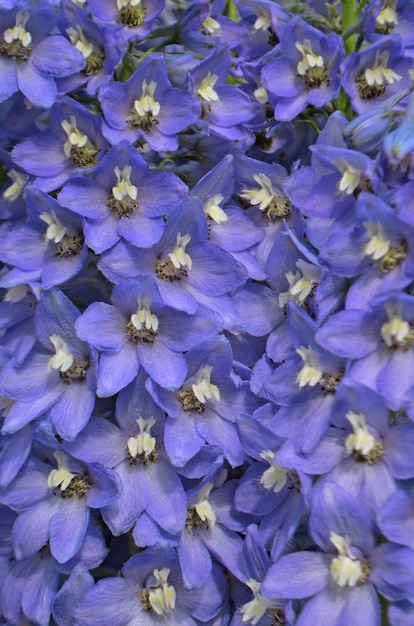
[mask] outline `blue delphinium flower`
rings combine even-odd
[[[151,248],[160,239],[164,229],[164,215],[173,213],[179,206],[187,195],[187,189],[183,182],[172,173],[150,169],[143,159],[125,140],[113,147],[104,157],[91,176],[77,176],[68,181],[59,194],[59,203],[85,218],[84,231],[86,244],[99,254],[112,247],[122,238],[137,247]]]
[[[352,360],[347,373],[350,377],[375,390],[382,395],[390,408],[397,411],[408,402],[411,404],[414,390],[412,382],[411,371],[414,354],[412,346],[414,342],[413,331],[414,302],[413,297],[402,292],[391,292],[373,299],[369,310],[355,309],[348,309],[331,316],[317,332],[315,338],[318,343],[335,354]]]
[[[191,96],[188,92],[172,86],[168,77],[167,68],[164,58],[160,55],[153,54],[143,60],[129,79],[124,82],[112,82],[102,87],[99,93],[99,98],[105,118],[103,129],[104,135],[114,144],[126,139],[132,143],[141,138],[153,149],[159,151],[173,151],[177,149],[178,143],[177,133],[185,129],[198,119],[200,112],[200,105],[197,99]]]
[[[243,138],[247,132],[241,125],[251,120],[257,111],[259,104],[245,92],[233,85],[225,84],[230,68],[230,52],[228,46],[220,45],[207,57],[189,71],[188,81],[190,91],[201,101],[201,118],[207,126],[210,132],[221,137],[235,140]]]
[[[164,8],[166,3],[165,0],[88,0],[88,5],[95,21],[100,25],[118,31],[118,33],[125,42],[133,38],[139,37],[141,39],[148,35],[153,25],[154,21]]]
[[[27,213],[26,218],[13,223],[13,228],[9,228],[3,235],[3,245],[0,254],[0,258],[7,263],[23,270],[19,280],[29,283],[33,278],[33,272],[37,273],[36,279],[40,281],[42,288],[47,289],[63,283],[79,272],[87,256],[87,249],[85,245],[81,218],[73,212],[62,207],[55,199],[38,189],[31,187],[26,190],[25,196]]]
[[[60,33],[53,31],[56,24],[56,16],[52,8],[46,4],[42,7],[31,7],[30,2],[21,2],[18,10],[2,11],[0,18],[0,69],[2,77],[0,88],[0,103],[19,90],[36,106],[43,107],[51,107],[56,100],[58,93],[55,78],[70,75],[82,70],[85,64],[85,60],[79,50],[75,49]]]
[[[50,409],[50,418],[59,435],[67,439],[74,439],[87,423],[94,407],[96,383],[95,372],[96,352],[80,339],[75,332],[74,325],[80,313],[69,299],[60,290],[51,290],[44,294],[37,306],[35,317],[35,324],[38,341],[21,364],[11,359],[3,369],[0,375],[0,389],[5,396],[15,401],[8,412],[4,422],[2,432],[7,434],[15,432]]]
[[[349,495],[334,483],[326,483],[314,496],[310,525],[313,537],[323,551],[297,552],[284,556],[270,568],[261,587],[262,595],[271,598],[289,598],[308,599],[298,618],[297,626],[306,626],[316,620],[327,625],[335,623],[347,626],[353,624],[379,626],[381,622],[379,601],[376,591],[393,600],[409,599],[411,595],[411,584],[414,567],[414,551],[392,542],[379,543],[373,518],[359,500]]]
[[[130,530],[145,510],[150,518],[167,533],[176,534],[183,529],[187,513],[186,498],[183,486],[165,451],[163,440],[165,417],[163,413],[153,402],[145,388],[146,377],[142,369],[135,381],[121,391],[117,399],[116,418],[119,427],[107,421],[94,417],[74,442],[65,445],[65,449],[78,458],[86,462],[98,462],[116,471],[122,482],[122,492],[118,500],[102,509],[102,516],[114,535],[119,535]]]
[[[196,626],[214,618],[219,612],[225,597],[226,585],[223,575],[216,565],[205,583],[196,589],[188,590],[184,588],[179,564],[175,551],[167,546],[147,549],[128,560],[122,568],[122,576],[115,578],[109,578],[99,581],[97,585],[89,589],[75,608],[74,619],[75,626],[95,626],[98,622],[103,626],[139,626],[154,626],[161,624]]]
[[[358,113],[363,113],[371,109],[372,105],[385,100],[398,92],[411,87],[409,72],[412,66],[412,59],[405,56],[401,40],[398,36],[390,35],[379,40],[365,48],[348,56],[342,64],[340,82],[342,87],[350,97],[354,110]]]
[[[19,560],[33,556],[48,542],[52,556],[60,563],[65,563],[75,556],[84,544],[92,509],[98,509],[112,502],[119,496],[121,489],[121,481],[116,473],[98,463],[87,464],[80,462],[61,450],[55,450],[52,457],[52,449],[45,449],[46,461],[35,455],[30,456],[19,475],[13,481],[0,495],[0,501],[19,513],[13,526],[12,536],[14,551]],[[36,527],[36,534],[31,530]]]
[[[183,351],[190,349],[204,338],[217,332],[217,326],[214,319],[200,311],[196,317],[165,305],[160,295],[154,280],[150,276],[144,278],[125,281],[114,287],[112,294],[112,305],[99,301],[91,304],[76,322],[76,331],[82,339],[101,352],[97,373],[97,396],[105,397],[115,394],[132,382],[141,367],[161,386],[168,389],[178,389],[187,376],[187,367]]]
[[[239,413],[250,412],[249,401],[251,397],[247,389],[242,387],[237,389],[231,378],[231,368],[232,356],[230,344],[223,335],[198,344],[184,355],[188,371],[177,392],[165,390],[165,385],[155,385],[150,382],[148,387],[154,399],[168,414],[165,430],[165,442],[167,453],[175,465],[182,466],[198,453],[205,442],[218,447],[233,467],[243,463],[244,454],[240,444],[237,428],[237,420]]]
[[[338,94],[340,86],[338,76],[338,70],[344,56],[343,44],[340,38],[332,33],[326,34],[311,26],[299,18],[293,18],[284,28],[281,38],[279,56],[269,62],[262,70],[262,82],[270,97],[271,102],[275,108],[275,118],[281,120],[292,120],[310,104],[317,106],[322,106],[333,100]]]
[[[12,155],[14,160],[27,172],[35,176],[34,184],[46,192],[55,190],[68,180],[73,172],[80,172],[94,167],[104,155],[106,145],[100,129],[102,119],[99,115],[95,115],[86,108],[71,98],[62,98],[54,104],[49,113],[50,122],[46,129],[34,133],[27,137],[14,148]],[[43,159],[38,159],[40,152]]]

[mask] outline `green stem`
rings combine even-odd
[[[356,0],[343,0],[342,5],[342,33],[346,35],[349,30],[354,26],[357,21],[358,17],[356,6]],[[356,36],[357,35],[353,34],[345,37],[344,43],[347,54],[351,53],[355,50],[356,42]]]
[[[170,39],[170,40],[160,42],[160,43],[144,52],[142,55],[140,55],[137,61],[137,65],[141,63],[146,57],[155,52],[173,43],[174,43],[174,39]]]
[[[228,0],[227,5],[227,9],[226,11],[229,18],[236,22],[240,21],[240,17],[238,13],[237,7],[233,1],[232,0]]]
[[[342,88],[337,99],[337,108],[342,111],[345,116],[348,120],[351,120],[353,115],[349,97]]]

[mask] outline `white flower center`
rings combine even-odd
[[[323,372],[319,365],[317,353],[311,348],[306,348],[302,346],[296,349],[296,351],[300,356],[304,362],[304,365],[296,377],[296,382],[299,386],[301,388],[308,385],[313,387],[319,383],[323,377]]]
[[[29,291],[29,286],[25,284],[21,284],[15,286],[8,289],[4,297],[3,301],[15,303],[20,301],[26,296]]]
[[[132,458],[136,458],[138,456],[144,456],[147,460],[154,451],[156,447],[156,438],[150,435],[151,428],[155,423],[155,419],[152,415],[150,418],[146,419],[139,417],[137,421],[140,431],[136,437],[129,437],[127,444],[128,450]]]
[[[200,502],[194,507],[199,517],[203,522],[207,522],[209,528],[214,529],[216,521],[216,516],[214,511],[210,503],[206,498]]]
[[[219,224],[228,221],[228,217],[222,208],[219,206],[223,199],[223,194],[216,194],[207,200],[203,207],[206,215],[214,221]]]
[[[360,183],[361,179],[361,173],[352,166],[344,160],[342,160],[336,164],[342,175],[341,179],[339,183],[339,190],[349,195],[353,193],[357,188]]]
[[[132,169],[131,165],[126,165],[122,171],[116,166],[114,171],[118,181],[116,186],[112,187],[112,193],[115,199],[119,201],[123,201],[127,197],[133,200],[136,200],[138,191],[136,186],[131,183],[130,177]]]
[[[209,72],[207,76],[195,87],[196,94],[204,100],[208,102],[214,101],[217,102],[219,101],[219,97],[217,93],[214,89],[214,87],[218,79],[218,75],[212,74]]]
[[[142,298],[144,299],[137,298],[138,305],[138,309],[136,313],[131,316],[130,320],[135,329],[139,331],[144,329],[156,333],[158,329],[159,324],[159,320],[157,316],[150,311],[151,300],[148,298]]]
[[[348,454],[357,453],[364,457],[368,457],[375,447],[377,442],[373,435],[369,433],[367,429],[365,416],[362,414],[357,414],[351,411],[346,414],[346,417],[351,424],[354,432],[348,436],[345,442],[345,447]]]
[[[60,221],[53,209],[50,213],[46,212],[42,212],[39,216],[41,220],[45,222],[48,226],[47,230],[45,235],[46,239],[52,241],[57,244],[62,241],[66,234],[66,229]]]
[[[85,59],[86,59],[93,53],[94,47],[92,43],[87,40],[81,29],[79,25],[76,25],[76,28],[70,27],[66,31],[70,39],[73,46],[81,52]]]
[[[74,361],[74,357],[69,351],[67,345],[63,339],[57,334],[52,334],[49,338],[55,350],[55,354],[50,358],[48,364],[47,371],[55,370],[59,370],[65,372],[73,365]]]
[[[32,38],[30,32],[25,30],[25,26],[29,18],[29,13],[19,11],[16,16],[16,20],[14,28],[9,28],[4,31],[3,36],[4,40],[7,44],[11,44],[18,41],[22,46],[26,48],[31,44]]]
[[[117,0],[117,7],[119,11],[127,7],[136,7],[140,5],[141,4],[141,0]]]
[[[320,282],[320,269],[300,259],[297,261],[296,265],[302,272],[298,271],[294,274],[290,271],[285,274],[289,287],[288,291],[279,294],[278,304],[281,309],[284,308],[289,300],[293,300],[300,305],[304,303],[314,287]]]
[[[271,181],[264,173],[254,174],[253,178],[259,186],[258,188],[245,189],[239,196],[249,201],[251,205],[258,206],[261,211],[265,211],[274,200],[275,196]]]
[[[70,116],[70,123],[66,120],[62,121],[61,125],[67,136],[67,140],[64,144],[64,152],[66,157],[70,159],[72,152],[72,148],[82,148],[86,146],[91,144],[87,135],[83,133],[77,128],[77,124],[75,116]]]
[[[51,488],[59,487],[61,491],[66,490],[72,480],[76,475],[67,468],[65,464],[65,456],[62,452],[56,451],[54,455],[58,463],[58,468],[51,471],[48,476],[48,487]]]
[[[387,240],[385,234],[381,225],[370,222],[365,222],[363,225],[371,236],[370,240],[363,246],[364,255],[371,256],[374,261],[377,261],[387,255],[390,249],[391,245],[390,241]]]
[[[310,40],[305,39],[302,44],[298,42],[295,43],[295,46],[299,51],[302,55],[302,59],[297,65],[297,71],[300,76],[306,76],[307,72],[310,68],[318,67],[323,68],[324,66],[324,61],[323,56],[317,55],[313,52],[312,47]]]
[[[159,102],[154,99],[154,94],[157,84],[156,82],[152,81],[148,84],[145,78],[142,83],[142,94],[139,100],[134,101],[133,109],[137,112],[140,117],[148,116],[148,114],[151,114],[151,117],[156,117],[159,113],[161,108]]]
[[[204,404],[206,403],[206,399],[210,399],[214,398],[216,401],[220,401],[220,393],[218,387],[210,382],[211,374],[213,367],[209,365],[205,365],[198,371],[196,383],[192,385],[192,390],[194,394],[198,401]]]
[[[330,569],[332,578],[337,585],[341,587],[355,587],[361,580],[364,574],[361,562],[358,559],[354,558],[350,552],[350,539],[348,536],[342,537],[331,530],[330,535],[330,540],[338,550],[339,556],[332,560]]]
[[[207,16],[202,23],[202,26],[207,33],[211,35],[218,33],[221,29],[221,26],[219,22],[210,16]]]
[[[391,84],[400,80],[402,76],[398,74],[391,69],[387,67],[389,55],[389,51],[383,51],[382,53],[378,51],[375,59],[374,66],[365,70],[364,75],[366,82],[369,86],[377,86],[381,87],[383,85]]]
[[[188,253],[186,253],[185,249],[191,239],[191,235],[187,234],[183,236],[178,232],[176,240],[176,246],[172,252],[168,254],[169,258],[176,269],[186,268],[191,269],[192,265],[192,260]]]
[[[153,575],[157,582],[156,586],[147,588],[148,594],[148,600],[153,611],[158,615],[169,614],[174,610],[176,602],[176,592],[174,587],[167,582],[171,570],[168,568],[164,568],[160,570],[156,569],[153,570]]]
[[[250,602],[246,603],[240,607],[240,612],[242,615],[242,623],[249,623],[255,626],[260,620],[269,608],[273,608],[275,602],[259,594],[261,583],[253,579],[249,579],[246,583],[253,593],[254,597]]]
[[[6,202],[11,203],[15,201],[21,194],[23,190],[25,184],[28,177],[23,173],[18,172],[12,169],[7,172],[7,176],[12,180],[12,184],[3,192],[2,196]]]
[[[385,27],[392,28],[398,23],[398,15],[394,7],[390,6],[384,6],[378,15],[376,19],[376,25],[381,27]]]
[[[285,469],[272,462],[275,455],[271,450],[263,450],[260,454],[261,457],[269,463],[270,467],[264,471],[260,479],[260,484],[267,490],[277,493],[281,491],[289,478]]]
[[[254,90],[253,94],[256,100],[261,104],[266,104],[269,100],[269,98],[267,90],[262,86]]]
[[[271,16],[270,12],[268,12],[264,10],[262,10],[258,16],[254,24],[255,31],[256,30],[263,30],[265,31],[269,29],[272,25]],[[257,9],[259,7],[256,7],[256,11]]]
[[[411,334],[411,328],[408,322],[403,320],[399,311],[392,306],[387,306],[387,312],[389,317],[389,321],[383,324],[380,330],[381,336],[388,348],[404,344]]]

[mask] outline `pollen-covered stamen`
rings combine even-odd
[[[132,184],[130,179],[132,168],[130,165],[125,165],[122,171],[117,167],[115,167],[114,171],[117,178],[117,184],[112,187],[112,192],[108,199],[107,205],[118,218],[127,217],[138,209],[138,204],[137,200],[138,192],[137,187],[133,184]]]
[[[397,267],[406,259],[407,253],[407,249],[405,245],[397,245],[395,246],[391,246],[387,254],[382,258],[380,268],[383,273],[387,273],[393,270]]]
[[[337,585],[341,587],[353,587],[367,582],[369,576],[370,568],[368,564],[356,558],[350,551],[351,545],[349,536],[343,537],[332,531],[330,533],[330,539],[340,555],[331,561],[330,571],[332,578]]]
[[[384,449],[382,442],[380,442],[368,431],[364,414],[357,414],[350,410],[345,416],[351,424],[354,432],[348,436],[345,442],[345,449],[348,454],[353,454],[357,461],[366,462],[369,464],[373,464],[379,461],[383,455]]]
[[[28,177],[24,173],[18,172],[12,169],[7,172],[7,176],[12,180],[12,184],[6,188],[2,195],[3,198],[6,202],[11,203],[15,201],[22,194],[26,181]]]
[[[83,71],[87,76],[98,73],[103,66],[105,55],[103,51],[86,38],[79,25],[76,25],[76,28],[71,27],[66,30],[73,46],[81,52],[86,61],[86,66]]]
[[[191,388],[186,390],[182,390],[178,393],[178,397],[182,405],[184,411],[191,415],[193,412],[199,413],[203,413],[206,407],[206,404],[199,401],[196,397]]]
[[[78,499],[83,496],[91,486],[88,477],[71,472],[66,465],[66,459],[64,453],[57,451],[54,455],[58,463],[58,469],[55,469],[50,472],[48,478],[48,487],[54,490],[59,487],[61,497],[67,498]]]
[[[271,450],[264,450],[259,454],[263,459],[269,463],[269,468],[265,470],[260,478],[260,483],[264,489],[277,493],[281,491],[288,481],[288,474],[286,470],[272,461],[275,455]]]
[[[145,132],[150,131],[152,125],[158,123],[157,119],[156,119],[161,109],[160,103],[154,99],[154,95],[157,84],[154,80],[149,83],[144,79],[142,83],[142,96],[137,100],[135,100],[130,113],[126,120],[130,127],[136,127],[140,128]]]
[[[3,40],[0,44],[0,53],[4,54],[10,58],[17,61],[26,60],[30,55],[32,51],[32,37],[30,32],[26,31],[25,27],[29,17],[29,13],[19,11],[16,16],[15,26],[7,29],[3,32]]]
[[[286,623],[286,618],[284,610],[280,608],[276,608],[271,612],[270,616],[272,619],[272,621],[270,626],[284,626]]]
[[[311,89],[328,83],[327,74],[327,69],[323,57],[314,53],[310,39],[305,39],[303,43],[297,42],[295,44],[296,49],[302,54],[302,58],[297,65],[297,71],[298,75],[304,78],[307,88]]]
[[[387,66],[389,55],[388,51],[379,52],[378,50],[373,66],[368,68],[358,76],[356,83],[360,97],[364,99],[370,99],[384,94],[388,84],[392,84],[401,80],[402,76],[398,74]]]
[[[290,271],[285,274],[289,287],[288,291],[279,294],[279,306],[282,310],[291,299],[301,306],[303,305],[315,287],[319,284],[321,276],[321,269],[302,260],[298,260],[296,265],[300,270],[294,274]]]
[[[98,151],[86,134],[82,133],[78,128],[75,116],[70,116],[70,122],[63,120],[61,125],[67,136],[67,141],[65,142],[63,147],[65,156],[78,166],[82,168],[88,168],[93,167],[96,163],[96,158]]]
[[[148,298],[142,298],[137,297],[138,309],[136,313],[131,316],[125,331],[128,337],[135,343],[153,343],[157,334],[159,324],[159,320],[157,316],[150,311],[151,300]]]
[[[259,209],[266,214],[270,221],[274,221],[278,218],[285,217],[290,213],[290,203],[286,196],[275,191],[273,188],[271,180],[263,173],[253,175],[254,180],[260,187],[245,189],[239,194],[242,199],[248,200],[252,206],[258,206]]]
[[[392,305],[386,305],[389,321],[383,324],[380,330],[381,336],[387,347],[391,350],[401,349],[404,351],[408,350],[414,343],[414,330],[407,321],[403,320],[399,308]]]
[[[208,481],[203,487],[199,495],[199,501],[188,509],[187,518],[184,526],[191,532],[195,528],[199,528],[214,529],[216,522],[216,515],[212,506],[208,499],[210,493],[214,485]]]
[[[137,421],[140,430],[138,435],[134,437],[130,437],[127,442],[127,450],[130,464],[132,465],[153,463],[157,461],[157,451],[158,449],[156,440],[157,439],[150,434],[151,428],[155,423],[155,419],[152,415],[150,418],[146,419],[139,417]]]
[[[156,569],[153,570],[152,575],[153,580],[147,581],[147,585],[143,590],[141,596],[144,608],[160,616],[172,613],[175,607],[176,601],[176,592],[174,587],[168,583],[168,577],[171,571],[169,568],[164,568],[160,570]]]
[[[57,253],[60,257],[67,258],[77,255],[81,250],[83,245],[84,239],[82,234],[72,233],[68,232],[68,230],[61,222],[53,209],[50,213],[46,212],[42,212],[39,216],[41,220],[45,222],[48,226],[45,236],[46,240],[51,241],[56,244]]]
[[[228,216],[220,206],[220,204],[223,200],[223,194],[216,194],[208,199],[205,203],[203,207],[206,216],[218,224],[224,223],[228,221]]]
[[[398,15],[395,9],[394,3],[392,4],[384,4],[376,19],[375,26],[375,32],[379,34],[385,35],[390,33],[394,29],[398,22]]]
[[[259,594],[260,591],[261,583],[251,578],[246,581],[246,585],[250,588],[253,593],[253,599],[240,607],[240,612],[242,616],[242,622],[250,624],[254,626],[258,623],[265,614],[268,609],[274,606],[274,601]]]
[[[141,0],[117,0],[117,6],[119,13],[119,17],[118,22],[119,22],[129,27],[136,28],[142,24],[147,11],[143,5]]]

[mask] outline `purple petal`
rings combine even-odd
[[[131,382],[136,377],[139,367],[137,349],[136,345],[129,341],[127,342],[120,351],[115,353],[111,352],[102,352],[99,363],[97,393],[98,397],[108,397],[117,393]]]

